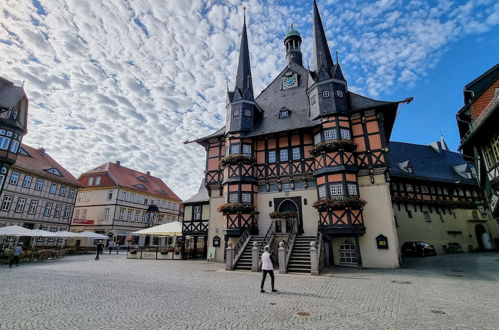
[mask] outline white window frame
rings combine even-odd
[[[292,150],[292,159],[295,160],[300,160],[301,158],[301,151],[300,147],[293,147]]]
[[[66,194],[66,186],[62,186],[62,184],[59,190],[59,196],[65,196]]]
[[[243,144],[242,153],[247,155],[251,155],[252,153],[252,146],[248,144]]]
[[[326,129],[328,130],[324,130],[324,139],[325,141],[337,139],[337,136],[336,129]]]
[[[424,185],[421,187],[422,194],[423,193],[428,194],[429,192],[428,186]]]
[[[53,203],[46,203],[45,208],[43,212],[43,216],[50,216],[51,214],[52,209],[53,205]]]
[[[251,193],[242,193],[241,196],[241,201],[244,203],[251,203]]]
[[[288,149],[280,149],[279,152],[279,158],[280,162],[287,162],[289,160],[289,156]]]
[[[124,218],[124,216],[125,208],[120,208],[119,213],[118,221],[119,220],[123,220]]]
[[[322,141],[320,132],[314,135],[314,144],[316,145],[320,143]]]
[[[26,198],[18,198],[18,199],[15,212],[18,213],[23,213],[26,203]]]
[[[268,153],[268,162],[271,163],[275,163],[276,161],[276,151],[274,150],[269,150]]]
[[[349,196],[358,196],[358,192],[357,185],[352,183],[348,183],[347,185],[348,193]]]
[[[2,203],[0,210],[8,212],[9,211],[13,200],[13,196],[9,195],[5,195],[3,200]]]
[[[20,175],[20,173],[15,171],[14,170],[11,174],[9,182],[10,184],[17,185],[19,181]]]
[[[32,200],[30,203],[30,208],[29,206],[28,214],[31,214],[32,215],[36,213],[37,208],[38,204],[38,200]]]
[[[0,136],[0,150],[8,150],[8,149],[10,142],[11,139],[7,137],[3,136]]]
[[[85,221],[87,214],[87,209],[83,209],[81,213],[83,221],[84,219]]]
[[[56,183],[52,183],[50,187],[49,192],[51,194],[56,194],[57,192],[57,185]]]
[[[249,109],[245,109],[244,111],[244,115],[247,117],[251,117],[251,110]]]
[[[73,198],[74,196],[75,191],[74,188],[70,188],[68,191],[68,198]]]
[[[200,220],[201,218],[202,210],[202,206],[200,205],[197,205],[193,206],[193,220]]]
[[[103,219],[106,220],[108,220],[110,211],[110,208],[105,208],[104,211]]]
[[[101,176],[97,176],[95,179],[95,185],[94,183],[95,186],[100,185],[101,180]]]
[[[55,209],[55,213],[54,216],[58,218],[61,217],[62,213],[62,205],[58,204],[57,204]]]
[[[241,152],[241,144],[237,143],[238,144],[231,144],[230,147],[230,152],[231,156],[233,154],[240,154]]]
[[[93,186],[94,181],[94,177],[89,177],[88,184],[88,186]]]
[[[342,140],[349,140],[351,139],[350,130],[348,129],[341,128],[340,131],[340,135]]]
[[[337,90],[336,93],[338,97],[343,98],[344,96],[343,91],[341,90]]]
[[[325,98],[329,98],[330,96],[330,92],[329,90],[326,90],[322,91],[322,97]]]
[[[237,193],[232,192],[228,193],[228,201],[229,203],[238,202],[238,193]]]
[[[29,189],[31,185],[33,177],[29,175],[25,175],[22,185],[23,188],[27,188]]]
[[[341,184],[330,184],[329,189],[330,187],[330,193],[331,197],[342,197],[344,196],[343,189],[343,184],[339,183]]]
[[[65,209],[63,218],[67,219],[68,218],[70,217],[71,213],[71,207],[69,206],[65,206]]]
[[[323,199],[327,197],[326,186],[327,185],[322,185],[318,187],[319,199]]]

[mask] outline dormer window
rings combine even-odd
[[[251,117],[251,110],[247,109],[245,110],[244,111],[244,115],[248,117]]]
[[[54,168],[50,168],[46,170],[47,172],[58,176],[62,176],[61,172],[58,169]]]
[[[165,191],[161,189],[162,190],[158,190],[157,193],[164,195],[166,195],[166,192]]]
[[[408,159],[407,161],[398,164],[398,165],[401,170],[409,174],[413,174],[413,168],[411,163]]]
[[[288,118],[290,115],[290,111],[288,109],[282,108],[284,109],[281,109],[279,113],[279,117],[280,119],[284,118]]]
[[[328,90],[326,90],[322,92],[322,97],[325,98],[329,98],[330,96],[330,91]]]
[[[343,91],[341,90],[337,90],[336,93],[339,98],[343,98],[344,96]]]
[[[137,180],[145,182],[148,181],[142,176],[138,177],[137,176]]]
[[[142,184],[137,184],[133,186],[137,188],[137,189],[146,190],[146,187]]]

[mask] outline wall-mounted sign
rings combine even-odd
[[[376,237],[377,248],[380,249],[387,249],[389,248],[388,244],[388,240],[386,236],[382,235],[380,235]]]
[[[215,236],[214,238],[213,236],[213,247],[220,247],[221,241],[220,237],[219,236]]]
[[[80,219],[73,219],[73,223],[76,224],[94,224],[94,220]]]

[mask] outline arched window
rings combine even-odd
[[[340,260],[340,264],[355,265],[357,264],[357,254],[356,250],[355,245],[351,240],[345,240],[340,244],[339,248]]]

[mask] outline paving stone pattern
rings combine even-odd
[[[202,261],[140,260],[128,260],[121,256],[103,254],[100,261],[94,261],[92,256],[74,256],[11,268],[0,266],[0,329],[237,329],[499,329],[499,254],[456,255],[409,259],[404,262],[408,268],[396,270],[333,269],[318,277],[303,275],[276,275],[276,286],[279,292],[261,294],[259,290],[260,274],[240,271],[224,272],[222,264]],[[270,278],[267,278],[267,291],[270,291]]]

